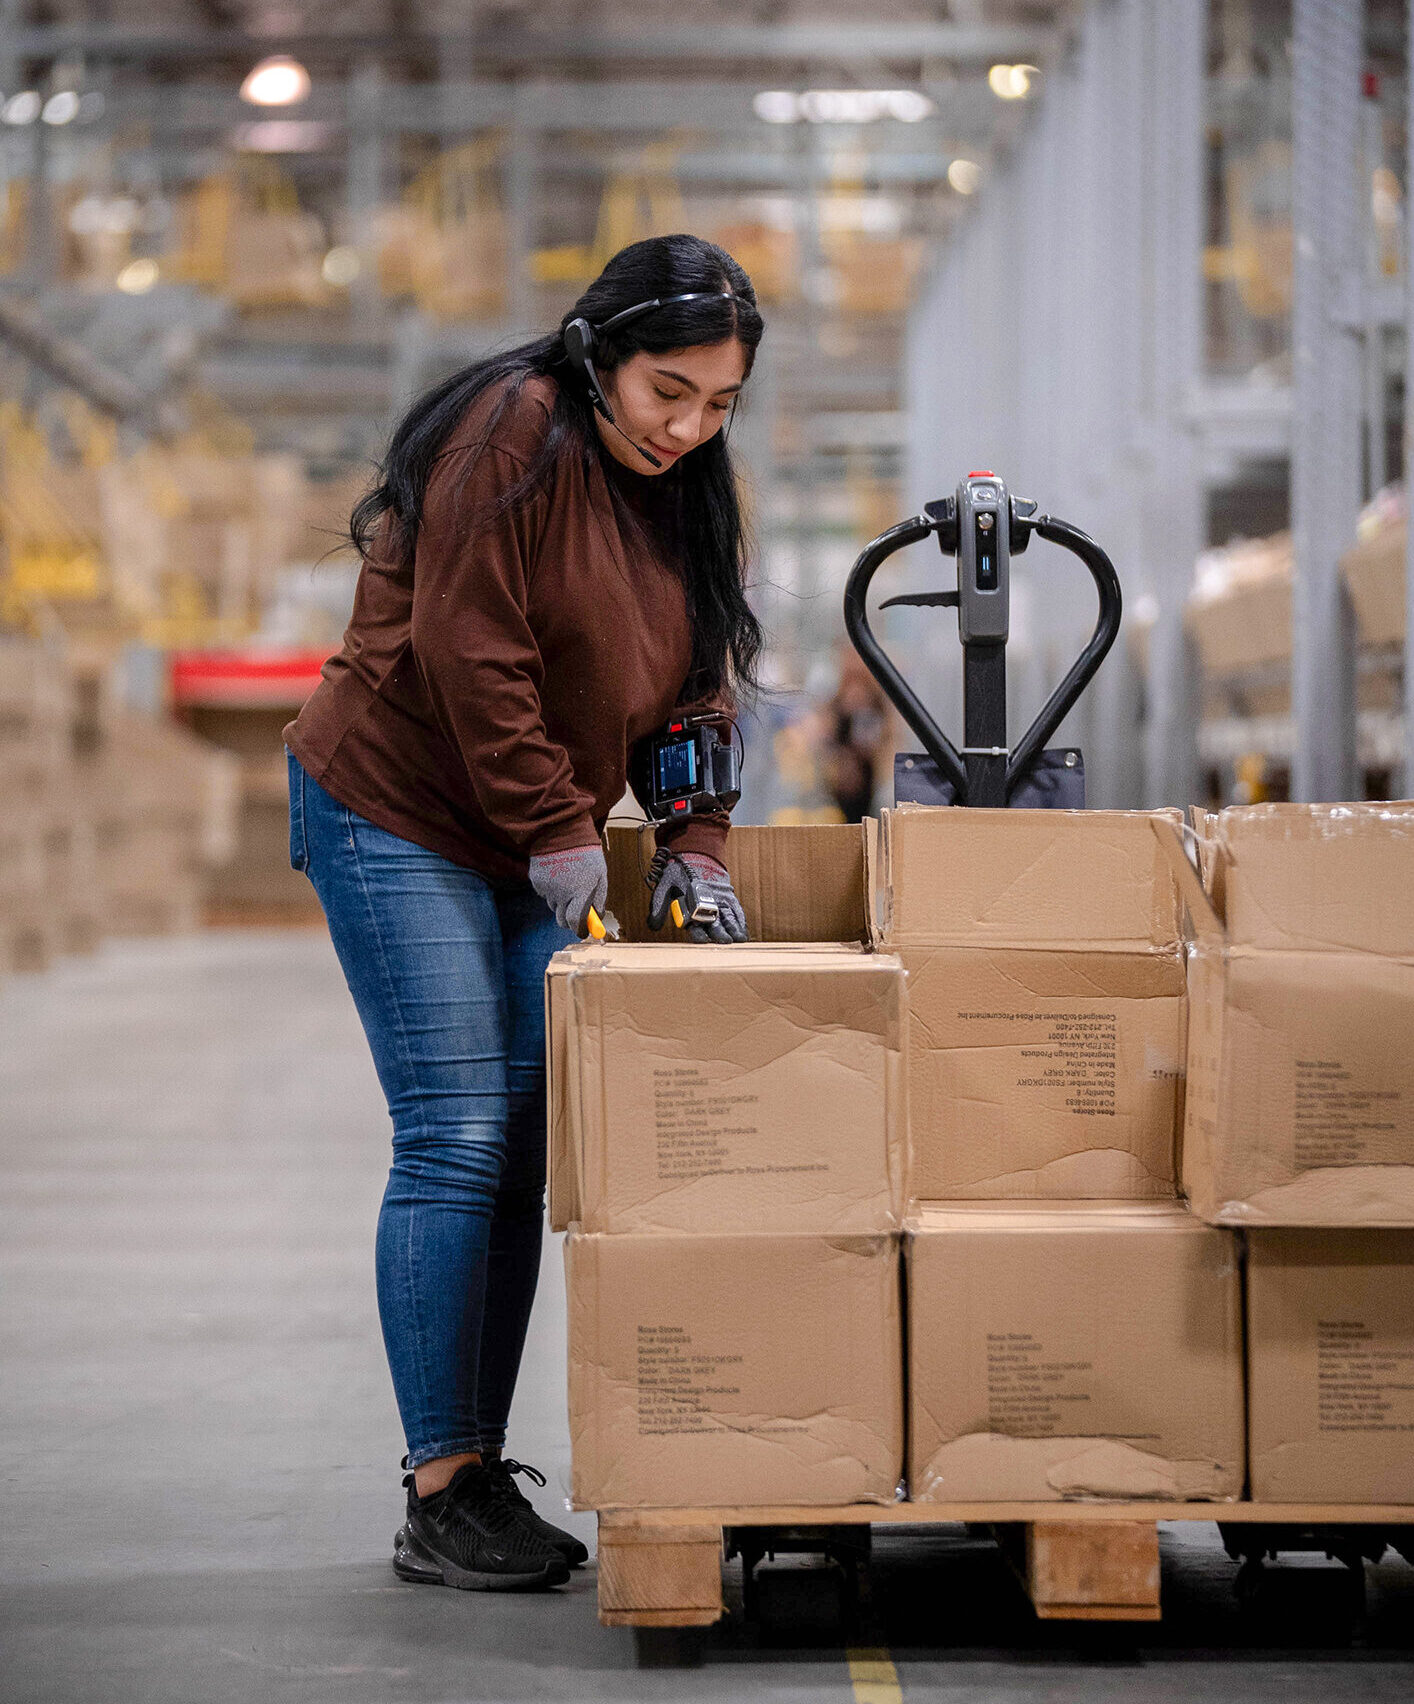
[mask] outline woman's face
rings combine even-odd
[[[717,344],[693,346],[661,353],[638,352],[601,378],[617,424],[628,437],[651,452],[663,466],[656,469],[596,413],[595,419],[600,438],[615,460],[643,475],[664,472],[719,431],[745,378],[747,353],[738,339],[729,338]]]

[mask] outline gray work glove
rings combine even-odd
[[[590,906],[603,915],[608,895],[608,870],[603,848],[596,843],[532,856],[529,861],[529,880],[534,890],[546,903],[561,926],[579,936],[585,935]]]
[[[716,903],[718,914],[716,922],[686,924],[687,939],[696,943],[733,944],[747,941],[748,935],[743,910],[732,886],[729,873],[719,861],[705,854],[686,852],[668,858],[655,886],[648,915],[649,926],[656,931],[669,918],[673,899],[678,898],[688,919],[701,896]]]

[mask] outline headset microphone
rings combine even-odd
[[[593,360],[595,345],[594,330],[584,318],[575,318],[568,322],[562,334],[569,360],[584,376],[592,404],[608,424],[646,460],[656,468],[661,469],[664,463],[629,436],[617,423],[604,391]]]
[[[618,426],[616,421],[609,417],[608,423],[622,437],[646,460],[654,467],[661,470],[664,465],[662,461],[634,440]]]

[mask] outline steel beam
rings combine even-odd
[[[151,31],[100,23],[28,26],[13,29],[8,49],[16,58],[41,59],[81,56],[93,61],[166,62],[230,56],[256,58],[275,51],[359,60],[375,55],[434,57],[459,50],[474,53],[479,61],[516,64],[527,70],[563,62],[637,63],[679,60],[851,67],[862,58],[890,62],[938,61],[984,66],[998,60],[1043,63],[1055,43],[1051,31],[1001,26],[872,22],[862,24],[715,25],[622,32],[589,28],[550,33],[503,26],[470,32],[367,32],[295,31],[261,35],[238,29]]]
[[[349,291],[352,309],[361,328],[377,322],[384,309],[378,279],[377,215],[384,201],[385,149],[383,134],[370,120],[383,103],[385,85],[381,69],[375,61],[360,65],[346,87],[350,139],[346,159],[347,241],[356,249],[361,267]]]
[[[181,430],[185,419],[173,404],[140,389],[130,378],[93,356],[83,345],[52,330],[35,309],[11,295],[0,295],[0,342],[9,345],[40,370],[92,403],[101,412],[150,436],[171,437]]]
[[[752,103],[762,80],[652,77],[634,80],[595,80],[571,77],[511,82],[484,77],[386,83],[380,105],[363,120],[390,132],[466,134],[467,130],[516,121],[536,130],[625,132],[704,129],[722,130],[788,151],[791,132],[803,129],[867,142],[872,151],[920,154],[943,148],[965,134],[992,133],[1001,107],[979,75],[939,93],[935,112],[913,124],[890,118],[863,125],[770,124],[756,116]],[[158,98],[150,87],[116,87],[108,97],[103,126],[108,131],[141,120],[159,133],[213,131],[251,120],[252,110],[233,85],[203,80],[163,89]],[[345,118],[343,79],[318,79],[308,98],[286,115],[341,128]]]
[[[1407,505],[1414,485],[1414,294],[1414,224],[1406,216],[1404,270],[1405,319],[1404,428],[1404,480]],[[1402,792],[1408,798],[1414,788],[1414,669],[1411,665],[1410,611],[1414,611],[1414,524],[1406,523],[1406,608],[1403,679],[1404,711],[1404,772]],[[1414,0],[1410,0],[1406,10],[1406,185],[1414,184]]]
[[[1151,807],[1192,804],[1199,796],[1197,668],[1184,625],[1184,611],[1194,563],[1205,542],[1205,504],[1200,451],[1189,403],[1199,384],[1203,348],[1201,267],[1205,218],[1203,122],[1207,0],[1170,0],[1149,14],[1153,142],[1144,213],[1150,232],[1152,324],[1152,402],[1154,434],[1149,450],[1143,520],[1150,589],[1158,607],[1149,648],[1144,803]]]
[[[1296,742],[1292,782],[1294,798],[1314,801],[1347,799],[1358,794],[1354,678],[1355,622],[1338,561],[1353,538],[1360,501],[1360,349],[1356,335],[1337,322],[1347,271],[1361,259],[1356,168],[1364,6],[1349,0],[1294,0],[1293,75],[1293,425],[1291,493],[1294,568],[1292,695]]]

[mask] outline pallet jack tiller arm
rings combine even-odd
[[[1095,674],[1118,634],[1123,604],[1119,580],[1107,553],[1083,531],[1056,517],[1036,515],[1036,503],[1010,496],[1001,480],[990,474],[973,474],[961,483],[956,496],[927,504],[921,514],[887,530],[866,547],[851,570],[844,598],[845,626],[852,643],[961,804],[1005,806]],[[1032,533],[1079,556],[1094,579],[1099,597],[1099,616],[1090,640],[1015,748],[1007,749],[1005,647],[1009,628],[1009,557],[1025,549]],[[944,553],[958,559],[958,589],[898,596],[880,606],[957,607],[965,661],[963,750],[953,745],[876,640],[868,620],[866,597],[874,573],[891,554],[933,535]]]

